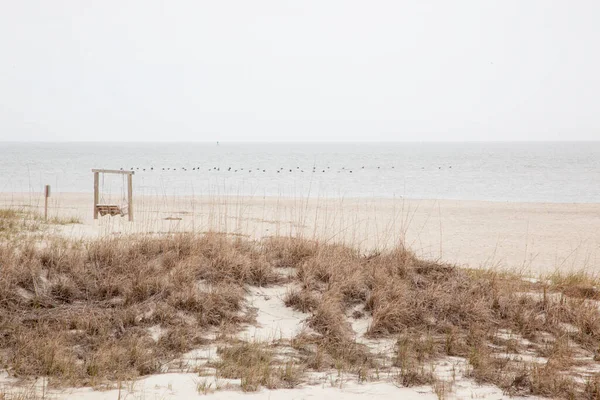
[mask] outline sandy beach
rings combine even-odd
[[[274,235],[296,235],[347,244],[366,250],[386,249],[403,243],[420,256],[470,267],[496,267],[524,270],[533,274],[582,269],[594,272],[600,258],[600,204],[521,203],[470,201],[360,198],[286,198],[282,197],[186,196],[134,196],[134,222],[130,223],[126,218],[105,216],[94,221],[92,210],[92,195],[84,193],[53,193],[49,200],[49,215],[80,217],[82,224],[57,227],[60,232],[71,237],[92,237],[140,232],[155,233],[186,231],[217,231],[256,239]],[[43,196],[36,193],[0,193],[0,207],[31,208],[43,212]]]
[[[600,58],[591,51],[600,39],[600,2],[381,2],[316,1],[150,2],[5,2],[0,15],[0,77],[0,400],[295,399],[461,400],[465,399],[600,400],[600,78]]]

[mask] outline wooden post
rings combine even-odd
[[[93,213],[94,219],[98,220],[98,211],[97,207],[99,200],[99,174],[98,172],[94,172],[94,206]]]
[[[44,213],[45,221],[47,221],[48,217],[48,199],[50,196],[50,185],[45,185],[45,190],[44,194],[45,196],[45,200]]]
[[[128,218],[131,223],[133,220],[133,206],[132,185],[132,174],[128,174],[127,176],[128,196]]]

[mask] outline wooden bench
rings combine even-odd
[[[127,213],[126,207],[123,208],[117,205],[107,204],[97,204],[96,207],[97,210],[100,215],[103,216],[107,215],[116,216],[116,215],[125,216]]]

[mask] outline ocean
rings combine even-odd
[[[92,168],[134,170],[134,195],[236,195],[310,197],[393,197],[524,202],[600,203],[600,142],[485,142],[451,143],[102,143],[79,142],[59,143],[5,143],[0,143],[0,192],[42,192],[45,184],[51,184],[53,192],[91,192],[93,188]],[[119,196],[123,191],[123,181],[119,175],[107,175],[101,178],[102,191],[111,196]]]

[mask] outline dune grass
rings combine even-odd
[[[574,290],[589,284],[589,280],[565,274],[559,281],[556,276],[552,284],[526,281],[519,275],[494,271],[471,271],[419,259],[406,249],[400,248],[388,252],[365,255],[344,246],[323,246],[316,242],[277,239],[270,242],[284,265],[295,265],[300,288],[287,294],[286,305],[312,313],[307,323],[322,336],[317,340],[323,351],[331,356],[329,368],[336,364],[336,357],[351,365],[372,367],[374,361],[361,345],[355,342],[348,321],[352,317],[351,312],[369,316],[371,321],[367,334],[370,338],[396,337],[397,343],[393,363],[399,370],[397,377],[400,384],[407,386],[432,383],[436,380],[428,366],[432,361],[447,356],[461,356],[470,362],[470,376],[479,382],[495,384],[511,395],[530,394],[560,398],[587,398],[597,379],[594,373],[575,372],[572,367],[593,365],[600,343],[600,315],[595,290]],[[534,357],[541,358],[541,364],[522,360]],[[581,386],[582,379],[589,383]]]
[[[161,365],[203,342],[202,334],[207,328],[250,321],[242,311],[244,297],[243,284],[268,284],[278,280],[260,254],[244,243],[230,241],[218,235],[208,235],[203,237],[179,236],[157,239],[147,238],[109,239],[86,243],[47,238],[46,246],[37,246],[34,241],[9,242],[0,247],[0,257],[3,261],[0,279],[0,324],[3,334],[0,338],[0,349],[5,350],[3,360],[15,376],[46,376],[58,378],[66,384],[96,384],[105,379],[127,379],[160,371]],[[166,331],[157,341],[153,341],[147,329],[158,324]],[[199,288],[198,281],[206,283]]]
[[[275,237],[256,242],[220,234],[191,234],[143,235],[76,241],[54,236],[0,241],[0,362],[13,377],[49,377],[50,385],[96,386],[164,371],[164,367],[187,351],[205,344],[214,331],[234,332],[254,319],[244,305],[247,287],[277,285],[291,279],[296,287],[284,299],[285,305],[309,314],[307,324],[313,331],[299,335],[288,344],[297,352],[296,358],[281,362],[273,348],[260,344],[221,341],[218,353],[221,359],[213,365],[221,377],[241,380],[242,390],[253,391],[263,388],[294,387],[302,382],[305,371],[337,370],[356,375],[361,380],[373,379],[382,371],[389,371],[400,386],[431,384],[443,394],[450,388],[438,381],[430,365],[447,356],[463,357],[470,364],[468,375],[479,382],[497,385],[510,395],[529,394],[558,398],[598,398],[598,376],[575,369],[594,363],[600,348],[600,314],[593,280],[565,275],[531,282],[518,275],[489,271],[473,271],[421,259],[405,248],[366,254],[349,247],[299,238]],[[396,349],[384,359],[356,339],[350,320],[369,318],[368,339],[395,339]],[[0,220],[19,220],[19,213],[5,212]],[[295,272],[290,279],[279,273],[279,268],[292,268]],[[152,328],[161,327],[159,338],[152,335]]]
[[[29,233],[42,231],[50,225],[58,225],[81,224],[81,219],[74,216],[65,217],[61,216],[50,216],[47,220],[40,213],[27,209],[5,208],[0,208],[0,237],[5,239]]]
[[[210,364],[215,367],[217,378],[240,379],[240,386],[243,391],[248,392],[258,391],[262,386],[270,389],[281,388],[293,388],[302,382],[303,365],[299,365],[293,359],[281,360],[275,357],[275,350],[261,343],[240,342],[227,346],[218,347],[219,360]]]

